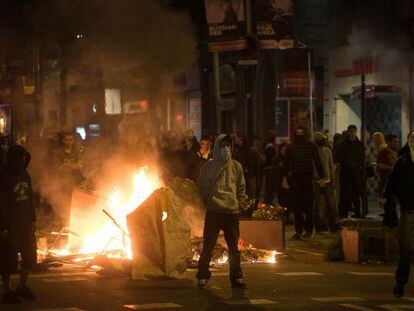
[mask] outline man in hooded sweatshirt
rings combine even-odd
[[[396,273],[396,284],[394,288],[394,295],[401,298],[404,294],[404,288],[409,278],[410,271],[411,255],[414,250],[414,243],[413,239],[414,233],[414,150],[414,130],[408,135],[408,146],[411,153],[406,153],[397,159],[387,183],[384,193],[384,197],[388,200],[395,202],[395,199],[398,199],[401,210],[400,218],[399,255],[398,267]]]
[[[29,153],[22,146],[12,145],[8,150],[6,164],[1,177],[1,185],[0,216],[0,266],[2,279],[4,287],[3,303],[19,303],[21,298],[33,301],[35,297],[31,290],[26,284],[30,270],[35,268],[37,260],[35,230],[35,223],[36,219],[32,196],[31,178],[26,170],[31,158]],[[19,252],[21,254],[20,283],[15,292],[10,289],[10,280],[11,274],[16,272],[18,263],[17,256]]]
[[[223,230],[228,249],[230,269],[230,279],[232,287],[245,288],[246,284],[242,280],[242,272],[240,264],[240,256],[238,248],[239,230],[239,202],[245,195],[245,181],[241,164],[232,159],[232,141],[230,137],[224,134],[221,134],[216,138],[214,146],[213,159],[206,163],[201,168],[200,175],[198,179],[198,186],[199,192],[206,208],[203,239],[203,247],[199,262],[197,275],[199,288],[204,288],[211,275],[209,267],[213,251],[216,244],[220,230]]]
[[[304,127],[298,127],[295,131],[295,135],[294,142],[288,146],[286,153],[286,157],[288,164],[288,168],[292,192],[293,204],[295,219],[295,227],[296,233],[292,237],[293,240],[298,240],[303,238],[308,239],[312,237],[314,224],[313,205],[313,193],[314,167],[318,176],[317,181],[324,176],[323,168],[318,150],[315,144],[307,140]],[[305,229],[305,234],[302,233]]]

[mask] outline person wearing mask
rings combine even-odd
[[[239,231],[239,203],[245,196],[245,181],[241,164],[232,159],[232,141],[230,137],[224,134],[220,134],[216,139],[214,147],[214,154],[213,159],[202,166],[198,182],[198,187],[200,195],[206,208],[206,212],[203,237],[203,246],[199,261],[197,277],[199,288],[204,288],[211,276],[209,269],[212,253],[216,244],[220,230],[223,230],[228,249],[230,269],[230,279],[232,287],[241,288],[245,288],[246,284],[242,280],[242,272],[240,262],[240,254],[238,249]]]
[[[311,142],[306,139],[305,129],[299,126],[295,131],[295,135],[294,142],[288,146],[286,153],[292,193],[295,218],[295,228],[296,232],[292,239],[297,240],[303,238],[307,239],[312,237],[314,224],[313,213],[313,192],[314,166],[318,175],[318,181],[324,174],[323,168],[317,147]],[[304,230],[307,232],[302,236]]]
[[[36,218],[34,206],[31,179],[26,169],[30,162],[31,156],[23,147],[16,145],[11,145],[7,156],[6,165],[1,177],[0,224],[0,267],[4,290],[3,303],[8,304],[15,304],[20,302],[20,298],[32,301],[34,301],[35,297],[31,289],[27,286],[27,282],[30,270],[35,268],[37,260],[37,256],[35,232],[35,224]],[[17,271],[18,265],[18,253],[20,253],[22,259],[20,269],[20,282],[15,292],[11,290],[10,283],[11,275]]]
[[[357,138],[357,127],[354,125],[350,125],[344,139],[338,148],[336,156],[336,161],[340,166],[340,209],[339,214],[341,218],[347,218],[352,205],[356,218],[360,218],[361,216],[362,193],[363,185],[363,173],[365,157],[365,151],[363,143]]]
[[[323,133],[318,132],[314,134],[314,141],[317,147],[323,168],[323,175],[320,179],[315,169],[314,180],[314,191],[315,213],[315,228],[316,232],[321,232],[326,230],[323,224],[326,214],[328,219],[329,230],[332,234],[338,231],[338,227],[336,221],[336,214],[334,205],[333,186],[332,182],[333,178],[334,170],[333,157],[330,149],[327,145],[327,141],[323,134]],[[320,204],[318,204],[321,196],[324,198],[325,207],[325,211],[322,210]]]
[[[262,145],[261,140],[259,136],[255,135],[252,140],[252,145],[249,151],[248,161],[247,178],[247,186],[248,194],[249,198],[255,199],[255,206],[259,203],[260,192],[262,187],[262,174],[263,166],[265,159],[264,153],[262,149]]]
[[[412,240],[414,235],[414,183],[414,131],[411,131],[408,137],[408,147],[410,152],[404,154],[397,159],[390,175],[384,192],[384,196],[387,201],[394,201],[398,200],[401,210],[400,218],[399,253],[399,259],[395,277],[396,283],[393,292],[396,297],[400,297],[404,296],[404,292],[405,286],[409,279],[411,259],[411,255],[413,250],[413,244]]]

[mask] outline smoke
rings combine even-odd
[[[96,0],[90,2],[90,22],[83,34],[81,65],[102,68],[105,87],[116,87],[126,89],[137,99],[163,98],[175,89],[172,77],[193,66],[196,59],[196,46],[195,29],[188,14],[170,9],[155,0],[126,0],[120,1]],[[132,185],[133,174],[142,166],[147,166],[150,173],[158,176],[160,172],[159,157],[156,140],[156,136],[160,128],[153,116],[160,118],[162,111],[157,111],[157,102],[150,102],[152,115],[147,113],[128,116],[123,116],[117,127],[110,129],[118,134],[110,137],[102,137],[90,143],[80,160],[80,170],[84,179],[81,185],[108,194],[112,187],[128,190]],[[68,216],[70,205],[70,190],[79,176],[61,177],[66,175],[59,168],[62,152],[58,138],[50,136],[28,147],[33,159],[30,169],[34,187],[54,208],[55,212],[63,218]]]
[[[355,59],[359,57],[363,57],[372,56],[376,63],[377,78],[380,82],[385,81],[399,81],[401,78],[401,72],[409,67],[411,57],[410,54],[410,43],[407,37],[392,37],[388,39],[380,37],[374,29],[370,28],[362,28],[354,27],[348,37],[349,48],[348,52],[351,59]],[[385,82],[389,84],[391,82]]]
[[[199,206],[189,205],[185,205],[181,213],[184,218],[190,226],[191,228],[191,235],[194,237],[202,237],[203,235],[205,213],[204,209],[200,208]]]
[[[171,75],[182,71],[193,65],[196,59],[196,47],[195,28],[187,13],[169,9],[158,0],[135,0],[111,1],[101,1],[96,9],[96,16],[90,36],[93,44],[89,46],[94,59],[87,59],[88,62],[93,60],[103,67],[105,80],[108,83],[121,84],[119,83],[134,84],[142,94],[150,95],[162,91],[172,91]]]

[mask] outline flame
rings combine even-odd
[[[132,187],[130,191],[122,189],[113,188],[112,193],[105,202],[92,207],[77,213],[72,210],[71,219],[71,228],[78,236],[69,235],[69,250],[63,250],[58,253],[62,254],[67,253],[92,254],[107,252],[113,252],[110,257],[121,257],[132,258],[131,242],[129,236],[126,216],[133,211],[147,199],[156,189],[160,188],[161,184],[157,175],[149,175],[147,167],[143,167],[133,176]],[[103,208],[114,219],[112,220],[103,213]],[[70,249],[76,244],[76,250]]]
[[[272,264],[277,263],[277,254],[278,252],[276,251],[272,251],[270,256],[268,256],[265,260],[266,263],[268,263]]]

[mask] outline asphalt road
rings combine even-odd
[[[260,264],[244,265],[245,279],[249,286],[248,291],[231,290],[228,279],[228,267],[224,266],[215,270],[208,289],[200,290],[195,287],[195,271],[188,271],[183,280],[145,281],[132,281],[125,277],[107,278],[101,277],[93,272],[79,272],[73,271],[64,273],[57,271],[32,276],[30,283],[38,298],[35,303],[24,303],[17,307],[0,305],[0,310],[64,310],[68,311],[129,310],[275,310],[358,310],[366,311],[379,310],[407,310],[414,309],[414,288],[409,283],[405,299],[397,299],[392,296],[394,266],[390,265],[364,265],[324,262],[323,257],[315,253],[305,253],[300,250],[288,250],[285,256],[275,264]]]

